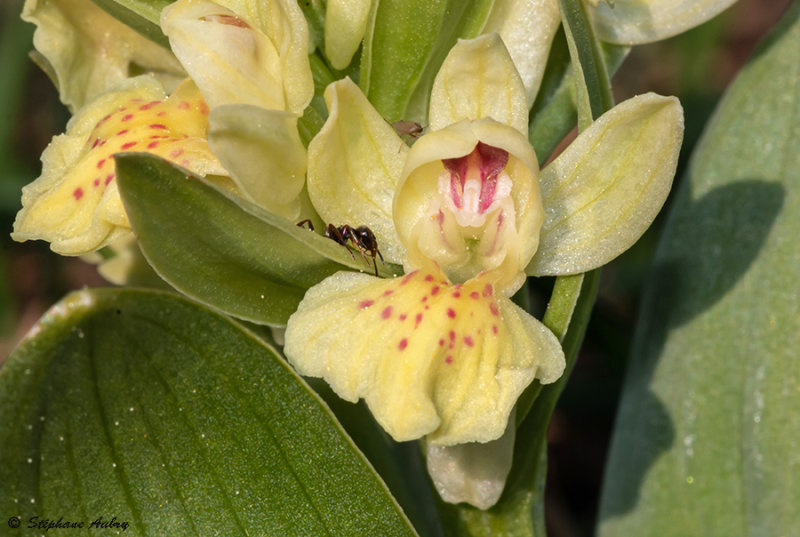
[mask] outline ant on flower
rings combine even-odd
[[[352,243],[360,253],[363,259],[369,264],[366,254],[370,254],[375,271],[375,276],[378,276],[376,256],[380,257],[381,263],[385,262],[378,248],[377,240],[373,232],[366,226],[359,226],[355,228],[346,224],[337,227],[333,224],[328,224],[324,231],[324,236],[345,247],[354,259],[355,258],[350,248],[350,243]],[[305,227],[313,232],[314,229],[311,220],[306,219],[299,222],[296,226]]]

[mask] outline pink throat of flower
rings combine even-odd
[[[479,181],[480,187],[479,197],[477,201],[477,214],[483,214],[492,204],[497,188],[498,176],[506,167],[509,158],[508,151],[479,142],[474,150],[466,156],[450,159],[443,159],[443,164],[450,174],[450,186],[449,193],[456,208],[461,209],[465,206],[465,190],[468,180]]]

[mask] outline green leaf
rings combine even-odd
[[[85,528],[98,518],[129,524],[125,534],[144,536],[263,535],[411,536],[416,534],[378,477],[323,404],[273,350],[232,321],[175,295],[129,290],[94,290],[75,293],[53,308],[0,372],[0,508],[5,516],[18,516],[26,526],[31,518],[85,522]]]
[[[679,536],[723,535],[727,537],[795,534],[800,526],[800,413],[800,371],[797,358],[800,347],[800,287],[797,283],[797,261],[800,257],[800,184],[797,180],[800,155],[800,6],[797,2],[747,65],[724,98],[697,149],[668,219],[646,294],[618,416],[603,493],[600,532],[601,537],[640,535]]]
[[[572,61],[575,82],[575,99],[578,117],[578,127],[581,132],[595,119],[599,117],[613,106],[613,98],[607,69],[605,61],[587,14],[585,6],[581,0],[559,0],[559,6]]]
[[[117,174],[121,196],[145,256],[161,277],[184,294],[237,317],[257,323],[278,325],[285,324],[308,288],[341,269],[372,270],[358,257],[354,260],[344,247],[261,209],[241,199],[234,199],[179,168],[151,155],[131,154],[116,157]],[[397,271],[397,267],[379,265],[380,270]]]
[[[171,0],[91,0],[96,4],[115,18],[144,36],[169,49],[169,41],[160,29],[160,14],[162,9],[173,2]]]
[[[361,62],[361,75],[359,85],[380,114],[390,122],[401,120],[416,120],[424,124],[427,113],[427,97],[437,71],[448,52],[458,37],[474,37],[479,32],[488,16],[491,3],[487,0],[380,0],[368,23]]]
[[[577,121],[574,82],[567,42],[562,28],[556,35],[540,89],[530,115],[529,138],[536,151],[540,166],[543,166],[558,144],[575,126]],[[601,44],[609,77],[615,72],[629,52],[629,48],[605,44]]]

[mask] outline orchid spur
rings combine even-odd
[[[364,223],[374,230],[387,260],[403,263],[406,275],[385,280],[364,274],[337,273],[310,290],[287,326],[285,353],[300,374],[325,378],[340,397],[353,402],[363,397],[378,422],[398,441],[425,438],[431,447],[493,442],[505,434],[517,396],[534,380],[551,383],[561,375],[565,362],[558,340],[538,321],[509,300],[529,275],[575,274],[600,266],[628,248],[648,226],[668,194],[682,137],[682,112],[676,100],[647,94],[621,104],[599,119],[540,175],[535,154],[527,139],[526,90],[501,39],[493,34],[456,44],[442,66],[432,88],[428,131],[409,149],[382,119],[350,80],[331,83],[325,94],[331,116],[309,147],[308,190],[316,209],[326,221]],[[494,492],[493,499],[479,498],[472,503],[490,506],[500,493]]]

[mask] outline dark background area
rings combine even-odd
[[[39,156],[54,134],[62,133],[70,114],[60,103],[51,82],[26,56],[32,47],[33,27],[18,20],[22,1],[0,0],[0,223],[4,232],[0,233],[0,364],[37,319],[68,291],[82,287],[107,285],[92,266],[78,259],[55,256],[43,242],[14,243],[9,237],[14,217],[20,206],[20,188],[38,176],[40,168]],[[665,211],[634,248],[603,269],[600,292],[579,360],[553,417],[549,435],[550,441],[546,512],[550,537],[588,536],[593,534],[603,469],[636,318],[640,294],[656,244]],[[792,0],[742,0],[719,17],[679,37],[634,49],[612,81],[617,101],[648,91],[679,97],[686,111],[686,133],[676,182],[680,180],[691,152],[721,95],[761,39],[779,18]]]

